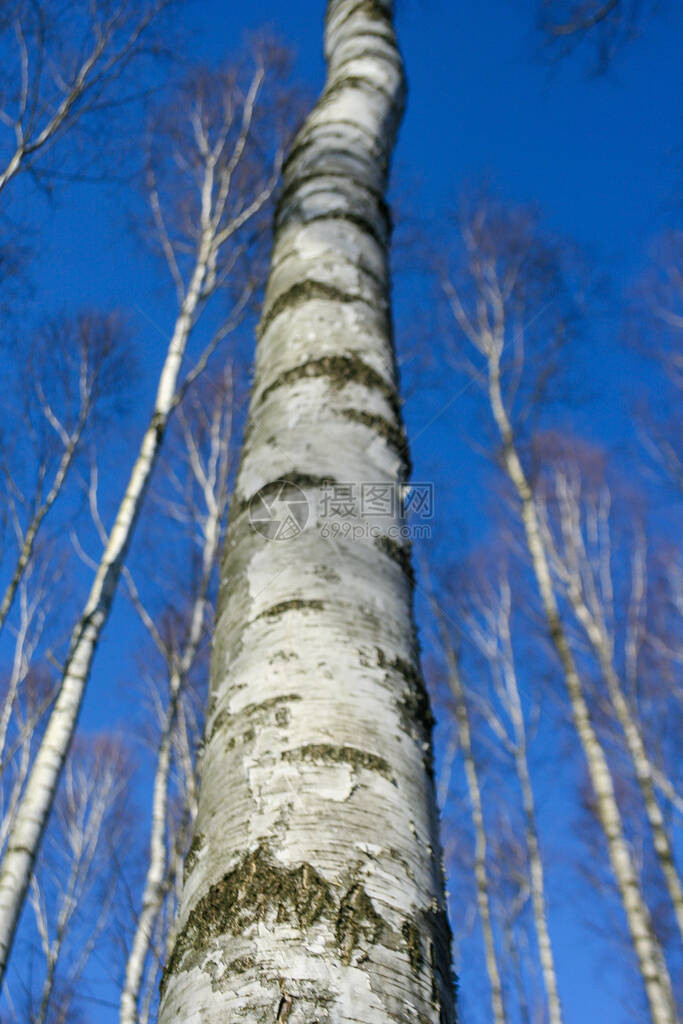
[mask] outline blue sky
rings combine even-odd
[[[486,4],[447,3],[443,0],[399,0],[397,22],[409,80],[409,102],[395,160],[394,188],[402,206],[438,234],[444,211],[453,206],[462,188],[485,173],[512,200],[538,203],[551,230],[574,237],[610,274],[615,297],[625,290],[644,265],[652,239],[681,215],[674,202],[681,183],[681,37],[683,9],[675,4],[644,26],[642,37],[620,53],[607,76],[591,78],[580,59],[552,71],[537,57],[532,5],[524,0],[494,0]],[[166,281],[130,229],[124,193],[115,187],[91,185],[68,189],[54,204],[33,195],[30,200],[39,257],[33,267],[35,315],[49,309],[102,305],[127,311],[138,356],[139,379],[133,386],[141,417],[133,411],[124,433],[134,439],[150,403],[155,375],[165,344],[151,321],[168,330],[174,313]],[[437,482],[437,514],[478,542],[486,535],[486,507],[479,490],[481,474],[461,434],[472,413],[466,398],[453,404],[430,428],[421,430],[449,401],[461,382],[439,387],[421,377],[412,382],[406,411],[416,477]],[[184,13],[187,59],[216,63],[237,50],[245,33],[268,24],[296,51],[296,71],[314,92],[321,86],[324,68],[321,55],[323,0],[298,0],[291,6],[269,0],[208,0],[190,5]],[[593,398],[588,407],[577,410],[574,428],[617,449],[627,441],[634,385],[632,357],[624,355],[615,302],[593,327],[590,347],[577,353],[578,371],[591,378]],[[566,909],[552,918],[568,1021],[624,1021],[624,1007],[613,1001],[614,987],[600,981],[604,950]],[[97,660],[82,719],[86,728],[98,728],[118,717],[119,651],[127,642],[130,620],[120,599]],[[400,351],[413,345],[408,324],[414,310],[427,310],[432,295],[415,274],[397,279],[395,306]],[[485,1020],[472,1010],[471,1021]]]

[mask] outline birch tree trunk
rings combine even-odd
[[[596,803],[596,813],[605,837],[612,869],[618,887],[654,1024],[675,1024],[676,1014],[671,982],[664,956],[654,930],[634,860],[627,842],[609,763],[593,721],[562,616],[550,567],[550,554],[544,539],[538,506],[518,452],[515,432],[503,393],[502,358],[511,329],[522,309],[528,318],[525,326],[530,327],[540,314],[525,308],[525,287],[532,296],[536,285],[545,283],[534,279],[533,264],[535,258],[556,262],[547,247],[537,245],[528,227],[520,231],[518,222],[488,208],[485,201],[461,228],[467,257],[467,271],[474,294],[467,297],[447,276],[442,283],[456,322],[483,360],[481,382],[486,392],[490,414],[501,443],[500,460],[518,501],[521,521],[549,637],[560,663],[576,732],[582,747]],[[519,365],[508,381],[511,395],[519,394]],[[563,336],[564,328],[561,319],[550,331],[559,339]],[[549,352],[538,345],[535,352],[537,363]],[[508,396],[511,409],[515,399]]]
[[[475,836],[475,860],[474,864],[478,906],[484,939],[486,968],[491,989],[492,1017],[494,1024],[505,1024],[506,1017],[501,980],[493,932],[489,890],[490,889],[486,862],[487,854],[487,843],[479,778],[473,752],[467,700],[456,656],[445,629],[442,629],[449,674],[449,686],[454,698],[459,741],[464,763],[472,820]]]
[[[235,175],[249,147],[256,106],[265,76],[265,70],[259,58],[245,96],[221,90],[223,121],[209,123],[190,102],[189,118],[197,154],[190,151],[186,136],[182,138],[190,181],[197,194],[193,205],[192,194],[184,189],[175,201],[194,214],[188,237],[191,255],[185,280],[161,208],[159,192],[151,169],[150,201],[164,255],[176,287],[178,310],[159,378],[155,404],[84,607],[72,633],[58,693],[19,806],[0,870],[0,983],[4,975],[11,946],[34,863],[62,769],[75,730],[96,647],[108,619],[135,526],[171,414],[190,385],[202,373],[218,342],[231,331],[254,286],[249,279],[224,326],[218,329],[182,380],[181,371],[191,333],[211,296],[233,271],[241,246],[230,245],[241,228],[263,209],[273,192],[276,173],[261,181],[258,168],[251,164],[245,187],[236,187]],[[178,112],[176,121],[189,117],[186,109]]]
[[[529,767],[526,726],[515,666],[510,627],[510,589],[508,584],[501,581],[502,589],[498,627],[504,651],[503,668],[508,709],[514,733],[513,752],[515,767],[520,786],[525,824],[525,840],[528,853],[530,888],[539,955],[548,1009],[549,1024],[562,1024],[563,1018],[546,909],[545,876],[540,847],[534,795]]]
[[[389,221],[383,199],[391,152],[403,105],[403,72],[393,30],[391,0],[329,0],[326,22],[327,81],[322,97],[299,132],[286,163],[270,276],[261,323],[251,407],[228,528],[215,635],[200,801],[174,940],[162,981],[160,1021],[214,1024],[228,1020],[385,1024],[389,1021],[452,1024],[454,1017],[449,945],[431,764],[431,716],[418,664],[408,552],[387,534],[397,521],[357,519],[355,536],[324,536],[315,505],[319,488],[375,481],[394,487],[407,471],[391,332],[388,259]],[[287,540],[268,540],[249,523],[250,500],[257,495],[270,508],[288,509],[303,491],[309,504],[308,520]]]
[[[204,502],[205,513],[198,516],[200,524],[190,521],[192,530],[201,530],[201,572],[192,601],[186,633],[177,651],[166,645],[138,599],[132,580],[129,576],[134,604],[160,652],[168,660],[169,692],[158,750],[154,779],[148,865],[139,914],[126,965],[125,979],[120,1002],[119,1024],[135,1024],[139,1019],[138,1008],[145,970],[152,945],[154,929],[169,889],[172,852],[168,851],[169,835],[168,810],[171,780],[174,731],[189,676],[195,663],[200,646],[207,633],[207,619],[212,608],[209,592],[218,557],[221,536],[228,500],[228,479],[230,444],[229,418],[232,414],[231,398],[225,396],[222,387],[210,417],[210,443],[206,459],[202,458],[199,440],[193,436],[192,425],[185,420],[184,433],[191,470]],[[187,809],[193,798],[185,791],[183,803]],[[188,777],[196,767],[191,763],[187,770]],[[189,825],[180,830],[189,835]]]
[[[540,846],[534,795],[529,765],[527,731],[524,710],[517,678],[511,628],[512,594],[507,572],[500,569],[495,589],[488,586],[485,578],[471,580],[474,607],[478,609],[478,616],[471,612],[465,618],[469,635],[488,662],[495,693],[504,715],[502,720],[492,703],[487,701],[482,704],[483,713],[488,725],[506,753],[513,758],[520,788],[524,818],[524,833],[532,907],[540,962],[547,1004],[549,1024],[562,1024],[563,1018],[546,909],[545,878]]]
[[[676,1015],[672,987],[663,954],[653,930],[651,918],[625,836],[608,761],[592,722],[582,684],[560,615],[534,498],[515,445],[513,431],[502,399],[499,371],[499,355],[490,351],[488,359],[488,393],[492,413],[502,441],[504,467],[519,499],[523,526],[550,638],[561,663],[576,730],[583,749],[596,801],[597,812],[607,843],[611,864],[623,904],[654,1024],[676,1024]]]
[[[160,376],[154,410],[142,442],[86,603],[73,632],[58,695],[33,765],[14,823],[0,871],[0,981],[4,975],[12,942],[42,835],[52,804],[60,775],[75,729],[96,646],[109,615],[119,578],[169,417],[177,401],[177,382],[188,339],[207,273],[211,248],[208,232],[200,248],[193,277],[176,323]]]
[[[543,980],[548,1008],[549,1024],[561,1024],[563,1020],[553,953],[546,911],[545,878],[538,837],[533,789],[529,772],[525,739],[518,743],[515,755],[515,764],[521,790],[525,822],[525,837],[529,860],[529,871],[533,913]]]
[[[82,614],[74,630],[58,696],[42,740],[17,813],[0,871],[0,981],[4,975],[12,942],[42,836],[52,804],[60,775],[74,732],[97,643],[108,617],[134,527],[174,401],[177,378],[189,331],[191,316],[189,309],[180,319],[169,348],[161,377],[153,416],[145,434],[111,533]]]
[[[630,706],[623,683],[615,667],[613,634],[609,629],[596,584],[595,573],[583,539],[579,484],[571,482],[559,468],[555,473],[555,488],[560,510],[563,545],[561,552],[554,543],[552,531],[547,520],[542,523],[543,534],[577,620],[583,629],[600,668],[613,710],[622,730],[650,825],[654,850],[664,876],[680,934],[683,939],[683,888],[660,804],[656,794],[651,761],[637,719]],[[602,537],[609,529],[608,514],[600,510],[596,527]],[[599,568],[601,579],[607,581],[610,573],[609,555],[605,555]],[[611,594],[612,583],[609,578],[608,589]]]

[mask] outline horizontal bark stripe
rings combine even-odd
[[[299,281],[290,287],[287,291],[279,295],[265,311],[258,328],[258,335],[262,336],[275,319],[284,312],[314,300],[321,300],[338,303],[361,303],[373,307],[373,302],[370,298],[357,293],[347,293],[329,283],[313,280]]]
[[[377,371],[357,355],[353,354],[331,355],[309,360],[282,372],[277,379],[269,383],[259,392],[255,392],[255,404],[262,404],[277,389],[288,386],[302,379],[324,377],[329,381],[331,388],[341,390],[349,384],[358,384],[370,390],[377,390],[390,406],[396,417],[400,416],[400,402],[393,382],[388,381]]]

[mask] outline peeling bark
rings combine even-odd
[[[388,256],[390,224],[382,197],[403,104],[404,84],[389,0],[329,0],[326,22],[327,82],[322,96],[300,131],[286,162],[271,268],[259,333],[253,394],[224,553],[212,659],[211,692],[196,833],[202,837],[188,861],[175,938],[162,983],[161,1022],[275,1021],[453,1024],[455,1017],[431,759],[431,717],[417,658],[409,553],[384,536],[398,520],[381,519],[382,541],[322,536],[315,511],[319,488],[332,481],[398,483],[408,473],[391,331]],[[269,541],[249,523],[249,505],[255,493],[278,493],[284,480],[305,492],[312,513],[301,532],[284,542]]]

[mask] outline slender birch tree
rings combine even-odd
[[[34,456],[35,471],[28,487],[23,479],[18,479],[13,462],[25,469],[26,455],[23,450],[13,458],[6,451],[2,467],[7,505],[14,539],[14,563],[0,601],[0,634],[5,624],[21,581],[30,564],[44,522],[64,490],[87,431],[108,400],[115,399],[126,363],[124,333],[118,316],[83,313],[74,318],[61,317],[46,323],[39,332],[22,372],[33,379],[17,418],[25,424],[25,434],[30,438]]]
[[[135,1024],[141,1019],[138,1009],[146,966],[152,949],[154,933],[166,897],[173,894],[174,848],[184,853],[196,810],[194,778],[196,771],[193,744],[187,740],[187,685],[212,619],[213,604],[211,591],[217,564],[218,549],[228,503],[228,472],[230,467],[232,399],[231,377],[227,371],[221,382],[215,382],[207,403],[208,388],[204,388],[202,406],[197,400],[179,411],[180,430],[190,482],[182,485],[179,500],[166,507],[166,514],[185,524],[199,550],[199,567],[186,614],[178,627],[164,632],[142,603],[131,576],[125,571],[133,602],[167,668],[167,695],[158,695],[160,730],[154,775],[148,864],[139,914],[128,956],[120,1006],[120,1024]],[[170,802],[172,797],[174,746],[181,779],[181,805],[175,830],[170,827]],[[181,483],[178,467],[174,465],[173,477]],[[178,593],[173,596],[173,607],[178,609]]]
[[[125,811],[130,773],[128,754],[120,742],[100,736],[78,741],[71,750],[55,804],[55,813],[31,883],[29,899],[39,940],[39,957],[27,955],[19,966],[19,981],[26,984],[30,1024],[63,1023],[75,1015],[81,989],[82,976],[102,934],[110,923],[119,890],[113,850],[127,841],[130,821]]]
[[[46,628],[54,611],[52,595],[63,583],[63,570],[51,549],[34,554],[18,586],[17,615],[13,624],[14,640],[11,665],[5,679],[0,714],[0,848],[4,847],[12,829],[17,809],[30,768],[33,752],[39,740],[41,724],[54,697],[54,687],[48,678],[43,660]]]
[[[475,839],[474,868],[477,902],[484,940],[486,968],[490,986],[492,1018],[495,1024],[504,1024],[507,1019],[500,971],[493,928],[490,893],[491,887],[487,865],[487,839],[479,774],[474,754],[469,712],[465,688],[462,679],[457,651],[453,643],[445,614],[433,597],[431,604],[437,620],[447,667],[449,688],[453,699],[458,741],[464,764],[472,823]]]
[[[540,320],[544,334],[564,342],[567,336],[567,320],[561,309],[555,309],[550,325],[541,319],[549,304],[543,301],[538,289],[553,284],[556,299],[561,295],[562,275],[554,247],[539,240],[532,218],[506,211],[486,197],[462,218],[461,230],[465,254],[464,271],[458,280],[447,275],[441,280],[457,326],[481,359],[474,371],[484,390],[492,423],[499,439],[501,465],[512,487],[542,607],[548,634],[561,666],[575,728],[584,753],[613,872],[616,879],[654,1023],[675,1024],[676,1016],[671,982],[662,950],[657,940],[634,860],[627,842],[608,760],[595,726],[560,607],[532,487],[520,453],[517,425],[523,391],[519,385],[532,326]],[[542,350],[534,353],[536,361],[543,358]],[[540,374],[548,373],[548,366],[538,367]],[[527,383],[526,396],[534,391]]]
[[[239,232],[258,215],[271,196],[277,180],[278,156],[274,167],[254,164],[251,142],[266,71],[262,52],[257,52],[246,84],[236,75],[219,75],[213,82],[214,94],[206,75],[191,80],[187,106],[183,108],[186,130],[175,136],[177,145],[181,145],[185,190],[171,192],[165,209],[158,175],[150,169],[149,197],[159,241],[175,286],[179,306],[159,377],[153,409],[86,601],[73,630],[57,696],[21,800],[0,869],[0,981],[3,976],[40,841],[51,808],[59,777],[76,725],[95,650],[110,613],[117,586],[147,488],[170,417],[183,395],[204,369],[217,345],[238,323],[256,284],[249,276],[238,289],[230,313],[188,369],[184,365],[189,339],[211,296],[228,281],[246,245]],[[166,214],[175,214],[180,206],[188,233],[181,235],[177,215],[170,220],[178,233],[170,235]],[[165,154],[171,166],[179,155],[176,149]],[[242,174],[242,160],[249,161],[250,175]],[[194,208],[195,218],[187,215]]]
[[[655,365],[658,379],[654,408],[636,408],[640,438],[644,451],[663,477],[680,493],[683,489],[683,453],[681,449],[683,394],[683,269],[683,230],[671,230],[655,241],[649,266],[638,283],[628,316],[628,336],[640,355]]]
[[[148,56],[160,50],[160,32],[155,40],[152,31],[162,11],[171,5],[169,0],[122,0],[112,3],[107,0],[76,1],[65,7],[57,0],[8,0],[0,14],[0,196],[17,175],[29,172],[37,182],[50,186],[58,176],[48,159],[55,149],[60,149],[60,172],[83,170],[71,162],[80,147],[64,152],[60,144],[65,137],[106,111],[109,118],[127,96],[138,94],[140,83],[127,73]],[[92,133],[107,141],[111,141],[110,132]]]
[[[538,487],[536,499],[544,544],[549,554],[550,564],[597,661],[613,713],[620,726],[646,812],[656,856],[664,877],[680,934],[683,939],[683,888],[656,788],[655,770],[646,745],[638,715],[628,698],[623,678],[616,665],[614,595],[616,590],[611,561],[613,544],[610,519],[612,500],[606,481],[594,488],[582,480],[577,460],[557,457],[551,471],[551,486],[558,520],[555,530],[547,501]],[[634,601],[642,604],[645,571],[642,535],[633,554],[632,577]],[[634,695],[638,693],[637,676],[637,652],[633,652],[630,666]],[[625,617],[631,629],[637,628],[637,607],[632,603],[632,614]],[[626,643],[637,644],[637,637],[631,636]]]
[[[491,701],[480,705],[480,712],[504,750],[513,760],[521,794],[524,819],[524,841],[528,865],[529,887],[540,962],[550,1024],[562,1024],[562,1016],[553,951],[547,917],[545,875],[541,854],[534,794],[529,765],[527,727],[517,676],[511,629],[512,593],[506,569],[502,565],[493,584],[479,575],[472,589],[464,619],[467,633],[488,664],[500,715]]]
[[[404,95],[403,69],[394,34],[391,0],[329,0],[325,25],[326,85],[289,151],[277,215],[271,269],[260,326],[250,412],[228,525],[213,649],[211,683],[199,805],[174,940],[162,982],[160,1021],[258,1019],[294,1022],[454,1022],[453,995],[431,759],[429,703],[418,666],[408,553],[390,534],[398,523],[389,511],[373,523],[359,513],[353,538],[319,529],[329,488],[348,493],[365,482],[395,489],[407,472],[391,331],[388,254],[390,225],[383,197]]]

